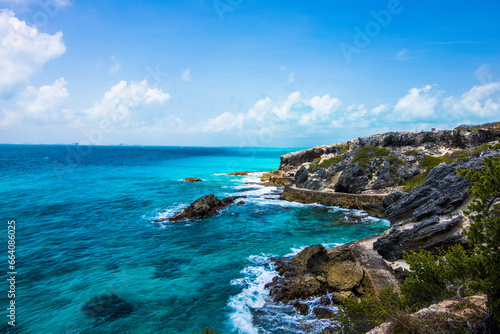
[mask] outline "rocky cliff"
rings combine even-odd
[[[456,169],[471,169],[480,170],[485,157],[500,156],[500,151],[491,149],[489,145],[500,138],[500,125],[496,123],[473,127],[461,127],[451,130],[421,132],[389,133],[365,137],[339,144],[323,146],[282,155],[280,169],[267,175],[265,181],[279,185],[295,183],[284,188],[282,199],[308,203],[313,202],[379,211],[391,221],[391,228],[383,234],[360,240],[328,250],[319,245],[309,247],[291,259],[278,259],[276,263],[279,274],[268,286],[274,301],[294,304],[295,309],[300,313],[304,306],[299,300],[324,295],[337,304],[350,295],[358,296],[365,293],[376,294],[381,287],[391,286],[396,288],[401,270],[403,252],[423,248],[432,252],[438,247],[446,247],[459,243],[466,245],[468,240],[461,233],[470,224],[463,213],[471,199],[468,190],[471,186],[470,182],[460,177]]]
[[[410,132],[399,133],[393,132],[365,137],[339,144],[323,146],[282,155],[279,174],[289,179],[293,176],[294,185],[284,189],[282,199],[304,202],[314,201],[328,205],[338,205],[350,208],[356,208],[385,215],[391,221],[391,230],[374,243],[374,249],[388,261],[401,259],[403,251],[416,250],[422,247],[431,251],[457,243],[467,244],[461,232],[469,223],[461,212],[468,204],[470,183],[459,176],[457,169],[481,169],[482,158],[500,155],[497,151],[487,149],[489,144],[500,138],[500,125],[495,123],[472,127],[460,127],[453,130]]]

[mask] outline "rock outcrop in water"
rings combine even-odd
[[[215,195],[211,194],[210,195],[206,195],[198,199],[186,208],[179,214],[173,217],[154,221],[156,222],[171,221],[177,221],[185,219],[193,219],[209,217],[215,215],[218,211],[231,204],[238,198],[244,198],[244,196],[236,196],[228,197],[220,201]]]

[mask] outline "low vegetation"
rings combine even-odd
[[[359,148],[355,151],[355,154],[351,162],[352,164],[356,163],[365,168],[373,157],[388,157],[390,154],[390,150],[385,148],[374,146],[369,145]]]
[[[314,167],[320,167],[325,169],[329,168],[333,165],[338,163],[342,160],[342,156],[337,156],[327,159],[326,159],[321,162],[318,162],[322,159],[320,158],[314,159],[309,168],[310,169]]]

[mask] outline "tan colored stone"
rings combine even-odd
[[[344,262],[336,263],[331,266],[328,271],[327,278],[327,282],[330,287],[335,290],[342,291],[352,290],[360,285],[364,275],[362,267],[358,263],[350,261],[346,261]]]
[[[332,299],[333,303],[338,304],[343,304],[347,298],[355,296],[353,295],[355,294],[351,291],[341,291],[337,292],[334,292],[332,295]]]

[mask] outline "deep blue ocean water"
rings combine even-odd
[[[7,221],[16,220],[16,329],[22,333],[200,333],[204,327],[213,327],[221,333],[315,333],[310,316],[297,316],[290,307],[265,303],[268,293],[264,286],[275,274],[269,259],[273,256],[291,255],[309,245],[320,243],[330,247],[381,232],[389,227],[386,220],[368,219],[369,223],[349,223],[346,218],[350,211],[319,205],[305,205],[277,200],[276,189],[255,184],[263,172],[278,168],[281,155],[294,150],[288,149],[153,147],[105,147],[0,145],[0,214],[3,226],[0,268],[3,277],[7,278]],[[233,195],[246,195],[245,205],[231,205],[208,219],[156,224],[155,219],[171,216],[198,198],[209,193],[222,197]],[[106,321],[87,318],[82,311],[82,306],[93,297],[114,294],[132,304],[135,309],[128,317]],[[1,331],[7,323],[8,283],[3,278],[0,293]],[[257,172],[245,177],[227,176],[230,172],[247,170]],[[187,177],[198,177],[204,182],[188,183],[181,180]]]

